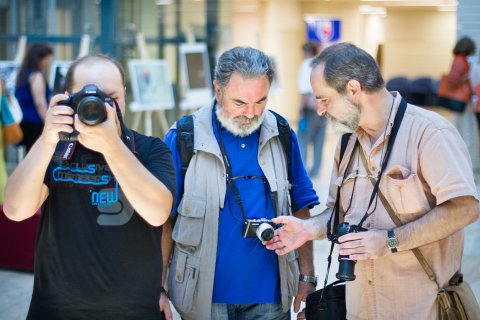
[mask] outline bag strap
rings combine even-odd
[[[439,289],[441,289],[436,279],[436,275],[421,252],[418,248],[411,249],[411,250],[419,262],[431,281],[434,281]],[[394,211],[380,189],[378,189],[378,194],[379,198],[390,217],[397,227],[403,225],[403,224]],[[376,186],[376,179],[372,175],[370,170],[369,170],[365,154],[363,148],[360,147],[360,155],[365,168],[366,168],[369,179],[372,185]]]
[[[339,221],[339,215],[340,193],[340,185],[337,188],[337,194],[334,207],[331,214],[330,218],[327,223],[327,237],[331,237],[331,225],[332,217],[334,220],[334,230],[338,227]],[[338,170],[340,170],[340,163],[341,163],[350,139],[351,133],[347,133],[342,135],[338,165]],[[327,288],[328,277],[331,265],[331,259],[335,242],[331,240],[331,245],[329,255],[327,259],[327,266],[326,275],[324,281],[324,290],[322,291],[321,298],[322,301],[325,291],[326,286]],[[332,286],[346,281],[342,280],[338,280],[331,284]],[[350,164],[353,157],[351,156],[348,164],[346,169],[347,171]],[[356,147],[358,143],[357,143],[352,151],[352,156],[355,151]]]

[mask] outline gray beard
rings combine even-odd
[[[359,127],[360,115],[361,115],[360,108],[356,106],[349,101],[344,97],[343,97],[347,111],[346,115],[343,119],[331,118],[333,130],[338,134],[348,133],[352,133],[356,131]]]
[[[248,119],[246,116],[241,116],[233,118],[229,118],[224,114],[223,110],[223,106],[219,103],[217,103],[216,114],[217,118],[224,128],[225,128],[235,136],[244,137],[248,136],[257,130],[261,125],[263,121],[266,108],[260,116],[256,116],[252,119]],[[249,124],[241,124],[245,121],[249,121]]]

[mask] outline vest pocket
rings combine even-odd
[[[206,200],[187,198],[184,197],[181,202],[178,208],[178,214],[172,236],[173,240],[178,243],[184,245],[197,247],[200,243],[202,237],[204,220],[206,209]]]
[[[194,303],[194,296],[198,279],[198,267],[199,263],[198,259],[180,250],[175,250],[171,265],[169,272],[173,273],[168,276],[168,286],[170,299],[180,313],[185,313],[190,312]]]

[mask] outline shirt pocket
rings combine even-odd
[[[385,174],[386,181],[387,199],[399,217],[402,222],[408,222],[418,218],[426,212],[430,210],[430,207],[421,181],[416,173],[412,173],[409,169],[399,165],[395,165]]]
[[[200,243],[202,237],[205,217],[206,209],[206,200],[195,198],[183,198],[178,208],[178,214],[172,236],[173,240],[178,243],[184,245],[197,247]]]
[[[340,210],[345,213],[346,213],[350,206],[354,190],[354,187],[357,181],[355,180],[358,178],[358,174],[356,172],[348,173],[342,185],[343,176],[338,177],[334,184],[338,187],[341,186],[340,193],[340,201],[341,206]]]

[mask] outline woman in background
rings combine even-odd
[[[25,145],[27,152],[41,134],[50,96],[50,91],[45,73],[49,68],[53,51],[51,47],[46,44],[38,43],[30,46],[27,51],[19,71],[16,84],[15,95],[21,107],[23,114],[23,119],[20,125],[24,134],[21,144]]]

